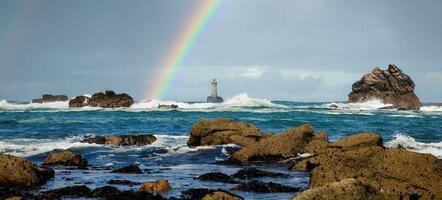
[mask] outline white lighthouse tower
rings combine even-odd
[[[216,79],[213,79],[212,83],[210,84],[212,84],[211,91],[211,96],[208,96],[207,98],[207,102],[210,103],[219,103],[223,102],[223,98],[218,96],[217,83]]]

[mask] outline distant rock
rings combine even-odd
[[[26,159],[10,155],[4,154],[0,154],[0,186],[14,186],[18,187],[27,188],[39,186],[43,184],[50,179],[54,177],[54,170],[42,167],[39,167]]]
[[[165,192],[170,190],[171,188],[171,187],[170,183],[166,180],[159,180],[155,181],[152,181],[146,182],[140,187],[140,191],[155,192]]]
[[[331,108],[338,108],[338,106],[336,104],[332,104],[328,106]]]
[[[253,180],[253,181],[246,183],[242,183],[237,186],[238,187],[233,188],[233,190],[245,191],[249,192],[268,193],[290,192],[297,192],[301,191],[301,189],[283,185],[271,182],[267,183],[261,182],[262,181]]]
[[[196,188],[192,189],[189,189],[185,191],[183,191],[180,199],[185,200],[243,200],[243,198],[239,196],[224,190],[215,190],[203,188]]]
[[[64,95],[54,95],[46,94],[41,96],[43,97],[38,99],[34,99],[33,98],[32,103],[46,103],[62,101],[68,101],[68,97]]]
[[[190,146],[218,145],[227,144],[235,144],[243,146],[253,143],[265,136],[256,126],[249,124],[241,122],[237,122],[229,119],[217,119],[213,120],[203,120],[199,121],[192,126],[190,136],[187,144]]]
[[[127,166],[111,171],[111,173],[116,173],[133,174],[141,174],[143,173],[139,167],[135,165],[131,165]]]
[[[160,109],[177,109],[179,108],[178,105],[174,104],[169,104],[171,105],[165,104],[159,104],[157,108]]]
[[[62,150],[60,151],[56,151],[49,153],[46,157],[43,162],[44,165],[56,165],[75,166],[87,166],[88,164],[87,160],[82,158],[82,156],[78,154],[71,150]]]
[[[440,104],[436,105],[442,107],[442,103]]]
[[[116,94],[114,91],[108,90],[103,93],[104,92],[99,92],[94,94],[90,98],[85,96],[78,96],[70,101],[69,104],[70,107],[81,107],[88,106],[95,107],[108,108],[129,107],[134,103],[134,101],[132,97],[125,93],[120,94]]]
[[[85,143],[90,143],[111,145],[120,146],[142,146],[149,145],[156,141],[156,137],[152,135],[148,134],[149,135],[129,135],[109,136],[98,136],[84,139],[80,142]]]
[[[219,172],[212,172],[208,173],[201,175],[195,179],[205,181],[220,182],[222,183],[235,184],[239,182],[235,180],[232,177],[226,174]]]
[[[408,75],[404,73],[396,66],[391,64],[389,65],[387,70],[382,70],[376,67],[369,74],[365,74],[361,79],[352,85],[352,92],[348,95],[349,99],[349,103],[364,102],[374,99],[379,99],[385,104],[392,104],[396,109],[407,110],[417,110],[421,107],[421,102],[414,92],[415,85],[412,79]]]

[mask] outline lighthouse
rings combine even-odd
[[[223,98],[218,96],[217,83],[216,79],[213,79],[212,83],[210,84],[212,85],[211,90],[211,96],[208,96],[207,98],[207,102],[210,103],[219,103],[223,102]]]

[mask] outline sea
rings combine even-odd
[[[80,108],[69,108],[68,102],[59,102],[40,104],[0,100],[0,153],[10,154],[25,157],[35,163],[41,164],[46,154],[56,149],[74,149],[87,159],[92,166],[87,169],[72,169],[64,167],[55,167],[55,178],[35,190],[35,192],[75,185],[86,185],[92,189],[104,186],[112,179],[123,179],[138,182],[166,179],[170,181],[173,189],[163,195],[167,197],[179,197],[182,191],[192,188],[231,189],[236,185],[195,180],[195,177],[208,172],[222,172],[230,175],[247,166],[224,165],[219,162],[228,159],[231,153],[240,148],[235,145],[192,147],[186,146],[191,126],[200,119],[228,118],[253,124],[266,133],[276,134],[305,123],[311,123],[317,131],[322,131],[327,133],[331,142],[352,134],[362,132],[375,132],[383,137],[384,145],[388,147],[402,147],[412,151],[432,154],[442,160],[442,108],[432,104],[426,104],[418,111],[401,111],[380,109],[386,106],[378,100],[372,100],[364,103],[326,102],[302,102],[274,101],[249,97],[245,92],[228,99],[223,103],[217,104],[198,102],[182,102],[153,100],[137,102],[129,108],[108,109],[88,107]],[[80,143],[83,138],[94,136],[117,135],[123,134],[154,134],[158,140],[151,145],[139,147],[120,147]],[[309,173],[290,171],[286,166],[264,165],[256,164],[255,168],[275,171],[287,174],[289,178],[258,178],[264,182],[273,182],[304,189],[308,187]],[[247,199],[289,199],[297,193],[260,193],[231,191]],[[132,164],[140,166],[144,173],[139,175],[116,174],[108,172],[114,169]],[[159,104],[177,104],[179,109],[170,110],[157,108]],[[122,190],[138,190],[138,186],[113,185]],[[337,108],[330,107],[333,103]]]

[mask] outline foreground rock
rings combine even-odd
[[[198,122],[192,126],[190,136],[187,144],[190,146],[218,145],[227,144],[236,144],[241,146],[245,146],[253,143],[264,137],[264,136],[256,126],[249,124],[241,122],[236,122],[232,120],[228,119],[216,119],[214,120],[202,120]]]
[[[43,184],[50,179],[54,177],[54,170],[42,167],[39,167],[26,159],[10,155],[0,154],[0,186],[13,186],[26,188],[39,186]]]
[[[111,171],[111,173],[116,173],[133,174],[141,174],[143,173],[139,167],[134,165],[131,165],[127,166]]]
[[[32,103],[47,103],[63,101],[68,101],[68,97],[64,95],[54,95],[46,94],[41,96],[43,97],[38,99],[34,99],[33,98]]]
[[[238,187],[233,188],[233,190],[245,191],[249,192],[268,193],[288,192],[298,192],[302,189],[283,185],[271,182],[267,183],[255,180],[248,183],[242,183],[237,186]]]
[[[231,158],[232,162],[244,163],[248,161],[261,160],[279,160],[287,158],[296,156],[298,153],[302,153],[312,151],[316,149],[320,149],[325,148],[328,142],[326,134],[315,133],[313,128],[310,124],[306,124],[298,127],[290,129],[283,133],[266,137],[257,142],[252,145],[245,146],[238,151],[233,154]]]
[[[386,199],[415,199],[416,196],[422,199],[442,199],[442,167],[437,158],[429,154],[424,154],[416,153],[401,149],[387,149],[377,146],[372,146],[347,151],[334,149],[322,152],[315,156],[302,161],[295,165],[295,169],[301,170],[310,171],[311,175],[310,180],[310,188],[320,187],[346,179],[353,178],[371,186],[377,191]]]
[[[417,110],[421,107],[421,102],[414,92],[415,85],[412,79],[408,75],[404,73],[395,65],[389,65],[387,70],[382,70],[376,67],[371,73],[365,75],[358,81],[352,85],[352,91],[349,95],[349,103],[364,102],[374,99],[379,99],[385,104],[392,104],[394,108],[404,110]]]
[[[143,146],[151,144],[156,141],[156,137],[152,135],[122,135],[118,136],[98,136],[90,138],[87,138],[81,141],[83,143],[89,143],[102,144],[120,146]]]
[[[140,187],[140,191],[155,192],[164,192],[168,191],[172,188],[170,184],[167,180],[160,180],[156,181],[151,181],[143,183],[144,184]]]
[[[55,165],[74,166],[87,166],[88,164],[87,160],[82,158],[82,156],[78,154],[71,150],[62,150],[60,151],[56,151],[49,153],[46,157],[43,162],[44,165]]]
[[[324,186],[318,187],[311,189],[307,190],[292,198],[292,200],[313,200],[328,199],[333,200],[337,199],[348,200],[382,200],[383,196],[371,186],[355,179],[344,179],[343,181],[331,183]]]
[[[130,107],[134,102],[133,98],[128,95],[129,94],[124,93],[120,94],[116,94],[114,91],[108,90],[103,93],[104,92],[99,92],[94,94],[90,98],[86,96],[78,96],[74,99],[70,100],[69,105],[69,107],[80,107],[89,106],[94,107],[111,108],[126,107]]]
[[[181,199],[184,200],[243,200],[243,198],[237,195],[236,195],[224,190],[214,190],[202,188],[198,188],[200,189],[190,189],[182,192]]]
[[[239,182],[235,180],[230,176],[226,174],[219,172],[210,172],[212,173],[208,173],[201,175],[195,179],[206,181],[219,182],[223,183],[234,184],[239,183]]]
[[[351,135],[338,141],[332,143],[327,146],[329,148],[335,148],[343,150],[351,150],[358,149],[364,147],[377,146],[382,147],[383,145],[383,140],[378,134],[365,132],[363,133],[362,133]]]

